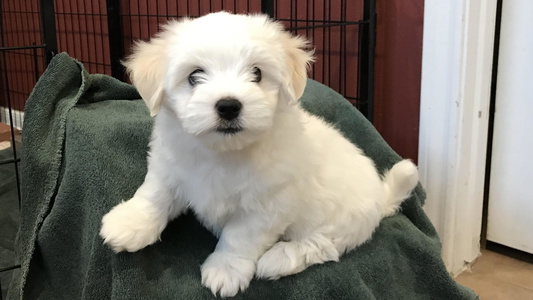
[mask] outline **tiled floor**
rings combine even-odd
[[[2,150],[11,147],[11,130],[9,125],[2,123],[0,123],[0,150]],[[16,129],[15,132],[15,139],[17,143],[16,146],[20,145],[21,140],[20,131]]]
[[[0,141],[0,150],[3,150],[8,148],[11,147],[11,142],[9,141]]]
[[[456,278],[458,282],[474,290],[479,295],[481,300],[533,300],[533,264],[526,263],[488,250],[483,250],[482,255],[475,263],[470,271],[465,271]]]

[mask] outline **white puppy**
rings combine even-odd
[[[131,200],[116,205],[103,219],[100,234],[114,251],[136,251],[157,241],[168,222],[191,208],[202,223],[220,238],[216,248],[201,267],[202,283],[216,295],[233,296],[247,287],[253,277],[273,279],[300,272],[310,265],[339,260],[339,256],[368,240],[382,218],[393,214],[418,182],[416,165],[407,160],[399,162],[381,178],[371,160],[330,125],[304,111],[296,101],[302,96],[306,82],[306,68],[312,60],[312,54],[303,50],[309,45],[303,38],[291,36],[278,24],[261,15],[237,15],[221,12],[199,18],[171,22],[149,42],[138,43],[133,54],[125,63],[134,84],[155,118],[146,178]]]

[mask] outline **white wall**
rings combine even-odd
[[[24,112],[22,111],[16,110],[12,110],[12,115],[14,126],[15,127],[20,130],[22,128],[24,116]],[[5,107],[0,106],[0,120],[8,125],[12,123],[10,121],[9,110]]]
[[[427,202],[425,209],[440,235],[443,245],[443,259],[449,271],[453,274],[457,274],[464,270],[466,264],[474,260],[480,253],[480,238],[488,122],[488,118],[496,9],[496,0],[425,0],[420,128],[419,165],[421,180],[427,191]]]
[[[502,5],[501,33],[499,57],[492,155],[491,176],[488,212],[488,224],[487,239],[520,250],[533,253],[533,200],[533,162],[531,155],[533,148],[533,135],[530,130],[533,125],[531,114],[533,110],[533,38],[532,30],[533,26],[533,0],[505,0]]]

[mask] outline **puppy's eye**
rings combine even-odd
[[[206,72],[202,69],[196,69],[189,75],[188,80],[189,84],[192,86],[194,86],[199,83],[200,77],[199,75]]]
[[[256,67],[254,67],[253,72],[254,77],[252,81],[252,82],[256,82],[259,83],[262,79],[262,74],[260,69]]]

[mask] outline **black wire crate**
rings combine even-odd
[[[273,7],[264,7],[266,11],[272,10],[274,18],[284,23],[287,28],[296,34],[307,37],[315,47],[315,54],[316,60],[312,66],[310,77],[330,87],[338,92],[363,112],[367,117],[371,117],[369,106],[372,101],[373,80],[369,80],[373,74],[375,23],[375,1],[326,1],[305,1],[301,0],[291,1],[278,1],[263,1],[263,3],[273,3]]]
[[[20,220],[21,188],[19,172],[20,164],[21,133],[23,122],[23,109],[25,101],[35,83],[44,69],[43,62],[44,45],[16,46],[3,47],[6,37],[1,34],[2,46],[0,50],[0,122],[3,128],[9,130],[1,135],[0,144],[0,226],[1,233],[0,244],[0,298],[1,300],[13,273],[21,266],[17,262],[14,248],[16,234]]]
[[[210,12],[224,10],[236,13],[265,13],[284,23],[285,27],[296,34],[307,37],[315,47],[316,60],[311,69],[310,77],[332,88],[341,94],[371,119],[372,115],[373,89],[373,69],[375,38],[375,1],[371,0],[352,1],[342,0],[338,1],[318,0],[307,1],[299,0],[292,1],[270,0],[212,1],[207,0],[170,2],[165,0],[149,1],[142,0],[134,1],[108,1],[107,18],[113,29],[109,31],[110,46],[111,50],[110,67],[114,76],[124,80],[124,71],[119,61],[129,52],[134,41],[139,39],[146,40],[158,31],[159,25],[169,19],[186,16],[193,17],[201,16]]]
[[[0,136],[0,228],[1,232],[0,245],[0,299],[2,299],[14,272],[18,272],[20,266],[16,259],[14,242],[20,218],[21,190],[19,172],[21,140],[20,135],[23,127],[24,107],[26,100],[39,77],[45,69],[45,46],[42,41],[41,19],[39,3],[35,1],[25,0],[20,1],[12,0],[2,0],[0,4],[0,125],[2,130]]]

